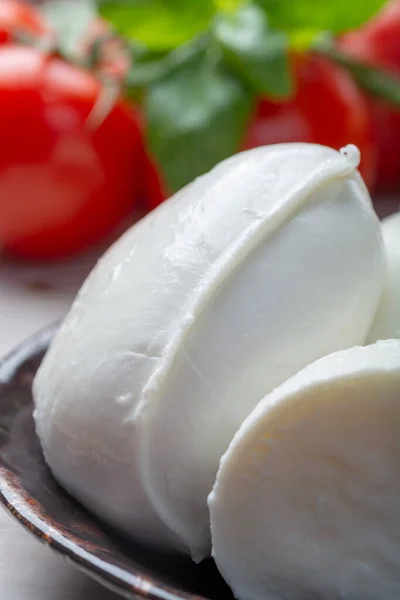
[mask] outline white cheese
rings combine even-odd
[[[340,351],[311,364],[263,399],[237,432],[221,462],[215,486],[209,498],[214,559],[238,600],[306,600],[313,598],[352,600],[399,600],[400,594],[400,340],[392,340],[369,346]]]
[[[382,229],[383,239],[387,256],[388,268],[387,280],[381,301],[371,330],[369,336],[369,341],[373,342],[379,339],[400,338],[400,213],[396,213],[382,222]]]
[[[34,383],[37,429],[48,462],[56,477],[72,494],[103,519],[137,539],[166,549],[189,551],[197,561],[210,552],[209,516],[206,499],[213,485],[220,458],[240,424],[265,394],[311,361],[330,352],[364,342],[382,292],[385,265],[379,223],[357,168],[359,153],[353,145],[341,153],[318,145],[286,144],[255,149],[229,159],[173,197],[129,231],[106,253],[83,287],[43,363]]]

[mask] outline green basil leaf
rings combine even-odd
[[[240,8],[244,4],[246,0],[214,0],[214,4],[217,10],[217,11],[224,12],[233,12]]]
[[[400,108],[400,76],[385,70],[371,66],[351,57],[334,47],[333,42],[325,41],[316,46],[315,50],[325,55],[348,70],[360,86],[374,96],[386,100],[394,106]]]
[[[259,4],[266,10],[273,26],[294,34],[300,30],[307,30],[310,37],[314,34],[325,30],[335,33],[341,33],[358,27],[372,17],[385,4],[386,0],[257,0]]]
[[[129,93],[133,89],[143,89],[156,81],[165,75],[168,69],[169,55],[164,53],[160,53],[148,51],[142,51],[137,53],[133,49],[133,65],[125,83]]]
[[[57,42],[62,52],[67,56],[74,57],[77,49],[84,36],[97,14],[97,8],[95,0],[54,0],[44,3],[41,7],[41,11],[47,21],[52,27],[57,35]]]
[[[99,9],[104,18],[110,22],[120,34],[131,40],[145,44],[149,48],[162,51],[170,50],[190,40],[199,33],[207,29],[216,11],[212,0],[203,0],[196,2],[184,0],[103,0],[99,2]]]
[[[288,37],[282,32],[271,28],[263,10],[254,4],[247,4],[235,12],[218,15],[215,20],[214,29],[214,35],[223,50],[225,58],[251,86],[255,92],[277,98],[287,97],[292,92],[292,83],[289,66],[288,53]]]
[[[176,191],[238,150],[251,111],[252,101],[250,92],[240,81],[225,70],[222,64],[204,53],[169,73],[163,80],[151,87],[144,99],[144,105],[149,145],[164,175],[170,191]]]
[[[199,53],[207,48],[209,44],[209,36],[200,36],[193,39],[190,43],[184,44],[169,52],[158,52],[137,44],[132,45],[132,69],[128,77],[127,84],[128,92],[133,88],[145,90],[143,89],[164,77],[173,70],[186,63]]]

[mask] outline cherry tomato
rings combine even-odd
[[[109,110],[95,118],[96,110],[101,108],[101,86],[92,74],[66,63],[60,59],[47,57],[37,49],[8,45],[0,49],[0,244],[8,253],[33,259],[53,259],[81,251],[110,233],[132,210],[140,187],[143,167],[143,144],[137,119],[131,109],[118,100]]]
[[[23,2],[16,0],[0,0],[0,44],[12,41],[19,33],[35,36],[42,35],[48,33],[48,29],[38,12],[34,8]]]
[[[341,48],[352,56],[377,67],[382,67],[400,75],[400,1],[396,0],[388,3],[378,15],[362,28],[343,37],[340,43]],[[400,110],[393,107],[387,102],[369,97],[368,101],[372,117],[374,136],[378,154],[377,177],[379,188],[384,189],[399,187],[400,183]]]
[[[165,185],[163,184],[162,177],[157,168],[156,162],[146,150],[144,170],[144,179],[142,196],[146,210],[151,211],[164,201],[168,196]]]
[[[250,148],[266,144],[286,142],[307,142],[323,144],[338,149],[349,143],[354,143],[360,149],[362,158],[360,170],[368,186],[372,186],[375,180],[376,155],[373,140],[368,108],[365,100],[350,76],[340,68],[323,58],[310,56],[296,56],[293,60],[293,66],[297,87],[296,95],[289,102],[273,102],[260,98],[243,147]]]
[[[379,66],[386,65],[389,69],[393,68],[399,72],[400,70],[400,45],[399,41],[400,27],[400,0],[393,0],[385,5],[383,9],[372,19],[361,28],[342,37],[341,43],[346,48],[352,51],[353,55],[363,60],[367,60],[372,64]]]
[[[148,212],[154,209],[170,196],[166,183],[160,169],[158,167],[157,162],[146,143],[146,136],[143,134],[143,141],[144,161],[142,187],[139,194],[140,202],[139,207],[146,212]],[[146,132],[146,124],[145,117],[139,106],[136,113],[139,121],[141,131]]]

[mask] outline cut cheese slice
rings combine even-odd
[[[238,600],[306,600],[313,598],[352,600],[399,600],[400,589],[400,340],[391,340],[373,345],[340,351],[316,361],[264,398],[239,429],[222,460],[214,488],[209,498],[214,559]]]
[[[379,339],[400,338],[400,212],[385,219],[382,223],[382,229],[383,239],[387,256],[388,268],[387,280],[382,298],[372,327],[369,336],[369,340],[371,343]]]

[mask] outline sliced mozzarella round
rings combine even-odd
[[[364,342],[382,291],[385,266],[379,223],[357,170],[358,150],[350,146],[341,153],[318,145],[288,144],[255,149],[227,160],[176,195],[123,236],[119,242],[110,249],[88,279],[48,353],[34,382],[37,429],[49,464],[61,484],[99,516],[135,538],[169,549],[188,549],[197,561],[210,551],[209,518],[206,499],[212,487],[220,459],[241,422],[265,394],[308,363],[329,352]]]
[[[400,338],[400,212],[385,219],[382,223],[382,229],[383,239],[387,256],[388,268],[387,280],[381,301],[372,327],[369,336],[369,341],[373,342],[379,339]]]
[[[392,340],[365,347],[359,347],[337,352],[313,363],[264,398],[239,429],[222,459],[214,488],[209,498],[214,559],[238,600],[307,600],[311,598],[354,600],[399,600],[400,590],[400,340]]]

